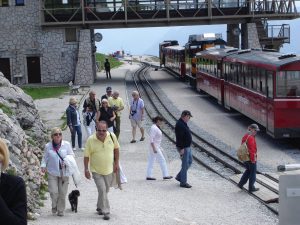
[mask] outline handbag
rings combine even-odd
[[[240,147],[239,147],[237,151],[237,155],[238,159],[244,162],[247,161],[251,160],[250,159],[249,153],[247,145],[247,141],[250,135],[249,135],[246,140],[246,141],[242,143]]]

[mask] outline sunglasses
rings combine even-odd
[[[106,132],[108,130],[99,130],[101,129],[97,130],[97,132]]]
[[[54,133],[53,136],[62,136],[62,133]]]

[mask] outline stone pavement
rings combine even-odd
[[[41,210],[41,214],[37,221],[29,221],[30,225],[51,225],[55,224],[64,225],[125,224],[168,224],[172,225],[181,224],[206,225],[217,224],[221,225],[228,224],[269,224],[276,224],[279,220],[256,200],[227,181],[194,164],[189,171],[188,181],[194,186],[190,189],[181,189],[175,179],[163,181],[158,163],[154,168],[154,176],[158,179],[154,181],[145,181],[149,141],[147,135],[145,141],[130,144],[131,136],[131,129],[128,117],[128,105],[127,96],[129,96],[124,85],[124,79],[125,73],[138,67],[126,64],[112,71],[112,80],[105,80],[105,74],[101,73],[98,82],[90,88],[95,90],[100,99],[107,86],[111,86],[115,90],[119,90],[126,106],[123,112],[121,121],[120,150],[122,166],[129,182],[123,185],[123,190],[111,189],[109,193],[109,199],[111,207],[111,217],[110,221],[105,221],[96,212],[97,191],[93,180],[87,180],[82,175],[82,181],[79,187],[81,194],[79,198],[78,213],[72,213],[68,201],[64,217],[52,216],[51,211],[51,205],[50,198],[44,202],[45,206]],[[168,167],[171,175],[175,176],[180,167],[180,159],[169,157],[176,149],[168,147],[165,151]],[[59,104],[54,103],[57,110],[63,113],[68,104],[68,97],[62,99]],[[83,173],[83,155],[81,151],[76,151],[76,159],[80,169]],[[67,129],[63,135],[64,139],[70,141],[70,135]],[[71,180],[68,192],[75,188]],[[62,116],[58,113],[54,113],[57,121]],[[37,107],[41,109],[41,103]],[[136,136],[139,137],[139,131]]]

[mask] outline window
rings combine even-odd
[[[10,0],[0,0],[0,7],[3,7],[8,6],[8,1]]]
[[[66,28],[65,31],[65,38],[66,42],[76,42],[77,40],[77,35],[76,28]]]
[[[25,0],[16,0],[16,6],[24,6],[24,4]]]
[[[267,95],[269,98],[273,98],[273,71],[267,71]]]
[[[300,71],[278,71],[276,75],[276,96],[279,97],[296,97],[300,96]]]

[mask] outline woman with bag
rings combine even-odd
[[[248,128],[248,133],[243,136],[242,141],[242,145],[245,141],[246,142],[249,154],[249,160],[244,162],[246,169],[240,180],[238,184],[238,187],[242,189],[249,179],[249,192],[254,192],[260,190],[254,186],[254,184],[256,180],[256,170],[257,152],[257,148],[256,141],[255,137],[258,131],[260,131],[260,130],[257,124],[251,124]]]
[[[48,172],[48,188],[52,202],[52,213],[55,214],[57,213],[58,216],[64,216],[64,213],[69,182],[69,177],[73,175],[70,170],[68,170],[64,161],[64,158],[69,155],[74,156],[74,153],[69,142],[62,140],[62,132],[60,128],[54,127],[51,132],[51,138],[52,140],[45,145],[45,149],[44,154],[41,165],[42,172]]]

